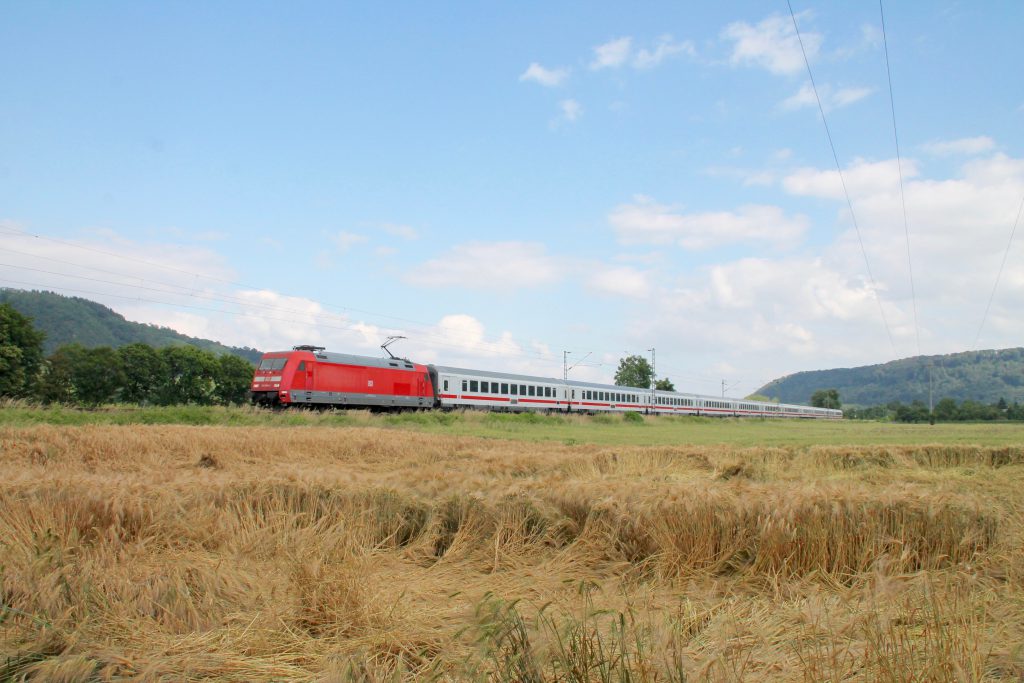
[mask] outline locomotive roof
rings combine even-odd
[[[318,359],[333,363],[383,368],[395,368],[409,370],[415,369],[415,365],[411,361],[401,358],[381,358],[331,352],[319,351],[312,354]],[[305,350],[274,351],[273,354],[287,354],[300,353]]]

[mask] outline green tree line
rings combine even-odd
[[[213,405],[240,404],[247,401],[254,367],[244,359],[228,354],[220,355],[191,346],[170,346],[158,349],[143,343],[132,343],[116,349],[106,346],[87,348],[78,344],[63,345],[46,358],[42,354],[44,335],[32,326],[32,321],[8,305],[0,305],[0,396],[35,399],[48,403],[90,406],[119,402],[147,405],[169,405],[184,404]]]
[[[975,421],[997,421],[1001,420],[1020,421],[1024,420],[1024,406],[1015,400],[1012,404],[1001,398],[997,402],[989,404],[968,399],[958,403],[955,399],[946,397],[937,402],[931,415],[924,401],[916,400],[909,404],[894,401],[887,404],[867,407],[849,407],[844,409],[844,417],[851,419],[888,420],[907,423]]]

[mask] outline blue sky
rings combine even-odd
[[[572,373],[579,379],[609,380],[621,355],[657,347],[659,371],[685,390],[714,394],[724,378],[740,395],[783,373],[972,349],[1024,191],[1021,3],[902,2],[885,6],[916,298],[912,299],[878,3],[793,3],[875,280],[872,288],[785,3],[751,2],[712,7],[673,3],[362,4],[316,3],[6,3],[0,10],[0,83],[0,285],[45,288],[99,300],[132,318],[231,343],[269,349],[314,342],[342,352],[373,353],[386,334],[405,334],[399,350],[424,361],[560,375],[563,349],[589,359]],[[995,348],[1022,344],[1023,248],[1015,241],[977,346]]]

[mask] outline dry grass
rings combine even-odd
[[[0,427],[0,680],[304,680],[327,681],[456,680],[535,681],[1020,681],[1024,675],[1024,521],[1024,448],[1014,446],[608,447],[501,441],[369,428],[259,428],[160,426]]]

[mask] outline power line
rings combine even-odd
[[[883,0],[879,0],[879,6],[887,75],[890,99],[890,107],[891,111],[898,169],[900,194],[905,232],[906,249],[914,318],[916,340],[918,355],[921,355],[920,329],[916,301],[916,293],[911,256],[911,247],[909,231],[909,224],[905,197],[901,158],[896,119],[891,71],[887,42],[883,4]]]
[[[144,265],[190,276],[196,280],[202,279],[227,285],[259,291],[264,290],[264,287],[207,275],[157,262],[88,246],[39,234],[0,228],[0,234],[16,237],[30,237],[37,240],[45,241]],[[321,301],[281,292],[282,296],[306,299],[326,308],[342,312],[350,312],[397,322],[429,327],[432,323]],[[111,274],[115,273],[82,264],[76,264],[40,255],[32,255],[36,258],[54,261],[83,268],[97,270]],[[484,339],[491,338],[490,344],[502,344],[501,338],[493,335],[485,335]],[[146,278],[118,274],[124,277],[146,281]],[[168,283],[161,283],[169,286],[182,287],[181,285],[172,285]]]
[[[980,324],[974,341],[973,348],[977,350],[981,334],[990,311],[993,300],[1012,245],[1017,227],[1020,221],[1021,215],[1024,210],[1024,199],[1023,197],[1012,227],[1007,245],[1003,255],[1001,263]]]
[[[151,261],[38,234],[0,229],[0,234],[17,237],[29,237],[87,251],[166,270],[219,283],[260,291],[262,287],[215,277]],[[129,283],[113,282],[64,273],[45,271],[41,272],[59,276],[91,280],[124,287],[135,287],[185,296],[198,296],[194,288],[115,272],[84,264],[80,264],[4,247],[0,247],[3,250],[36,258],[143,282],[154,282],[165,286],[188,291],[174,292],[159,290]],[[306,299],[328,309],[333,309],[342,313],[351,312],[428,328],[434,325],[431,323],[318,301],[307,297],[294,297]],[[231,295],[222,294],[218,296],[208,295],[200,297],[239,305],[283,311],[295,314],[307,314],[300,311],[251,302]],[[486,334],[481,342],[465,345],[446,344],[452,348],[466,349],[476,347],[482,351],[490,353],[499,353],[498,348],[506,343],[502,338]],[[551,360],[538,351],[527,351],[525,346],[517,344],[522,351],[508,355],[533,358],[546,361]],[[425,333],[419,335],[428,339],[438,339],[437,335]],[[17,268],[26,267],[10,265]]]
[[[867,253],[848,189],[845,180],[821,100],[813,76],[802,38],[790,0],[786,0],[808,74],[816,100],[846,200],[864,260],[872,291],[876,299],[889,341],[895,355],[896,349],[892,334],[871,268]]]
[[[187,308],[238,316],[264,319],[323,328],[359,332],[363,331],[358,325],[347,323],[345,317],[329,314],[319,314],[316,321],[269,317],[265,312],[280,313],[309,317],[309,312],[257,303],[225,299],[214,294],[167,290],[138,284],[119,282],[80,275],[53,272],[31,267],[0,263],[0,267],[4,267],[98,283],[155,293],[237,305],[265,311],[258,313],[197,306],[178,302],[120,295],[108,292],[103,292],[5,279],[4,281],[35,287],[42,287],[135,301]],[[523,350],[516,352],[488,342],[474,344],[478,352],[516,356],[553,364],[554,359],[534,351],[530,352]],[[463,350],[467,350],[467,346],[441,341],[445,338],[418,330],[418,337],[426,339],[431,345]],[[322,321],[324,317],[337,319],[337,324],[329,324]]]

